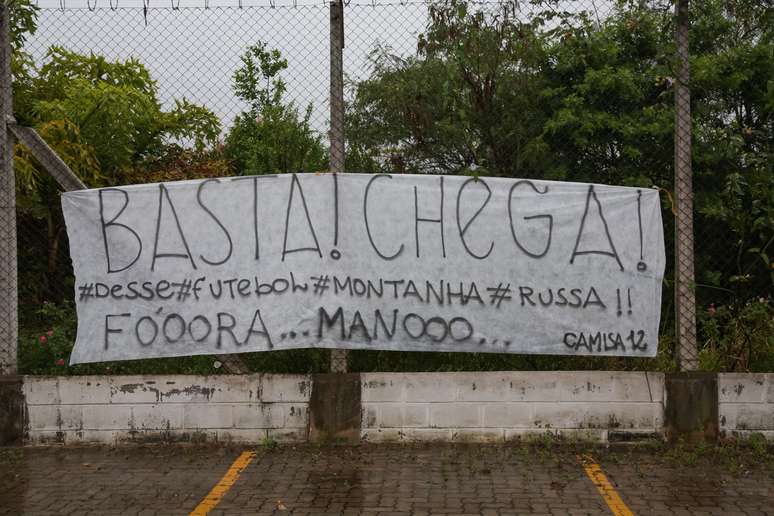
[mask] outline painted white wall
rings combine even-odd
[[[659,434],[663,431],[665,395],[663,373],[590,371],[586,372],[537,372],[367,373],[362,375],[362,439],[368,441],[501,441],[550,432],[578,438],[604,441],[618,433]],[[308,439],[309,402],[312,386],[311,376],[257,374],[240,376],[144,376],[24,377],[24,389],[27,405],[28,442],[32,444],[92,442],[112,444],[127,442],[191,440],[258,443],[265,439],[302,442]],[[718,375],[719,427],[724,438],[748,437],[756,432],[774,440],[774,374],[722,374]]]
[[[444,373],[371,373],[362,375],[362,439],[369,441],[505,441],[535,434],[551,433],[586,439],[606,441],[615,431],[642,434],[662,433],[664,413],[664,375],[660,373],[591,371],[587,372],[466,372]]]
[[[774,440],[774,373],[762,373],[758,374],[742,373],[720,373],[718,377],[719,427],[722,436],[728,438],[745,438],[758,432],[770,440]]]
[[[306,441],[308,432],[308,404],[311,391],[311,377],[300,375],[254,375],[233,376],[144,375],[140,376],[25,377],[23,387],[27,405],[28,442],[33,444],[87,442],[109,443],[163,441],[210,441],[259,442],[268,437],[275,440]]]

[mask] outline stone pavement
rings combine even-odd
[[[571,447],[536,445],[427,444],[423,445],[364,445],[355,447],[269,446],[254,448],[255,456],[209,514],[330,514],[412,515],[431,514],[505,515],[510,514],[614,514],[586,473],[577,455],[582,451]],[[0,448],[0,515],[23,514],[165,515],[191,513],[219,482],[246,447],[161,446],[91,447]],[[712,454],[658,449],[581,450],[594,457],[622,502],[635,514],[706,514],[741,515],[774,514],[774,462],[771,454],[733,451],[719,458]]]

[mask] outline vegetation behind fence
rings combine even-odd
[[[350,172],[467,174],[606,183],[661,189],[668,264],[674,264],[674,159],[676,55],[674,8],[670,2],[656,1],[476,3],[448,0],[436,3],[350,4],[345,8],[345,169]],[[11,1],[15,118],[36,130],[89,187],[222,176],[328,170],[328,9],[322,5],[284,5],[198,9],[148,8],[39,8],[23,0]],[[708,370],[774,371],[774,164],[774,8],[769,0],[709,0],[692,4],[689,11],[690,77],[695,253],[699,365]],[[72,273],[57,184],[20,144],[15,150],[19,268],[20,370],[25,373],[218,372],[220,361],[207,356],[65,367],[75,334]],[[668,265],[665,280],[659,357],[651,359],[354,351],[348,360],[351,370],[675,369],[674,267]],[[251,370],[312,373],[328,369],[328,354],[318,349],[244,355]]]

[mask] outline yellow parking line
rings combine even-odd
[[[626,505],[609,481],[599,465],[590,455],[583,455],[578,457],[587,475],[595,486],[600,494],[607,504],[611,511],[616,516],[633,516],[634,514]]]
[[[255,452],[243,452],[237,458],[226,473],[208,494],[190,514],[192,516],[205,516],[217,505],[237,480],[242,472],[256,456]]]

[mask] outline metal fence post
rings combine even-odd
[[[330,4],[330,128],[329,136],[330,148],[330,173],[344,173],[345,150],[344,135],[343,65],[344,29],[344,7],[343,0],[332,0]],[[332,349],[330,355],[330,372],[346,373],[347,369],[348,350],[340,349]]]
[[[677,51],[676,55],[675,110],[674,154],[676,215],[675,230],[675,315],[678,363],[681,371],[690,371],[698,368],[694,266],[693,198],[691,148],[692,128],[690,98],[689,39],[689,0],[677,0],[675,4],[676,41]]]
[[[18,321],[17,306],[17,250],[15,180],[13,168],[13,139],[7,125],[13,120],[10,29],[9,18],[10,14],[7,2],[3,0],[0,9],[0,118],[0,201],[0,375],[15,375],[17,371]]]

